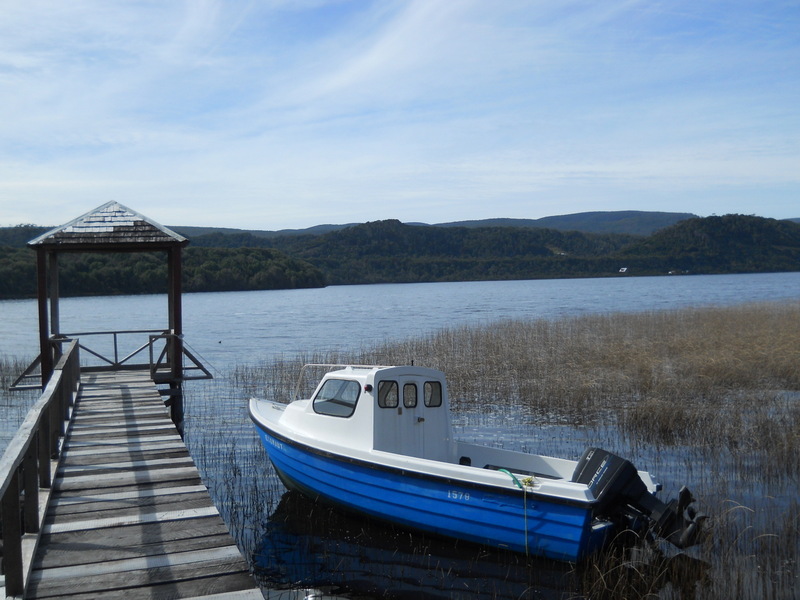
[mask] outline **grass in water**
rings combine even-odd
[[[585,446],[601,446],[632,460],[639,468],[651,471],[665,486],[666,497],[686,483],[709,518],[706,542],[681,554],[668,548],[638,549],[639,553],[607,552],[569,570],[562,598],[747,598],[782,599],[800,596],[800,503],[797,498],[800,465],[800,302],[786,302],[625,314],[592,315],[558,320],[511,321],[439,330],[425,336],[337,353],[320,352],[280,358],[266,363],[240,365],[211,382],[189,382],[186,387],[186,441],[219,508],[247,557],[256,556],[271,517],[284,494],[246,415],[246,400],[251,394],[289,402],[300,366],[306,362],[380,364],[417,364],[440,369],[447,374],[457,433],[461,436],[528,451],[577,458]],[[33,396],[6,394],[5,389],[28,361],[0,360],[1,408],[21,422]],[[429,572],[444,588],[447,568]],[[503,597],[501,576],[488,597]],[[527,571],[542,574],[538,564]]]
[[[8,443],[14,436],[17,430],[24,420],[28,411],[39,395],[38,390],[10,391],[9,389],[19,375],[27,368],[31,361],[3,356],[0,359],[0,454],[4,451]]]

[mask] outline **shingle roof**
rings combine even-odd
[[[111,201],[62,226],[53,229],[28,242],[29,246],[37,247],[50,246],[65,250],[83,250],[96,249],[100,246],[108,246],[117,247],[121,245],[130,247],[149,246],[171,246],[188,243],[187,239],[163,226],[116,202]]]

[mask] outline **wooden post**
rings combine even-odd
[[[169,322],[170,332],[174,335],[177,342],[172,348],[170,359],[172,367],[173,379],[180,380],[182,376],[182,306],[181,298],[182,292],[182,282],[181,247],[170,248],[168,253],[169,269]]]
[[[22,533],[21,525],[19,493],[19,474],[15,472],[3,497],[0,506],[2,515],[3,553],[3,567],[5,578],[5,596],[21,596],[24,591],[24,582],[21,539]]]
[[[44,389],[53,371],[54,364],[53,357],[49,341],[48,310],[48,289],[47,266],[47,254],[45,249],[37,248],[37,292],[39,323],[39,332],[41,367],[41,377],[42,389]]]
[[[29,445],[22,464],[23,485],[24,493],[23,515],[24,517],[24,531],[27,533],[37,533],[39,530],[39,479],[37,465],[38,449],[34,439]]]
[[[58,336],[60,332],[59,295],[60,295],[59,284],[58,253],[52,250],[49,254],[49,287],[50,309],[50,328],[52,336]]]
[[[183,400],[182,396],[183,360],[182,315],[181,297],[182,293],[182,274],[181,247],[177,246],[169,249],[168,254],[169,289],[168,297],[169,303],[169,326],[171,335],[168,341],[168,347],[171,376],[170,386],[173,392],[171,397],[170,408],[171,418],[181,436],[183,435]]]
[[[39,431],[37,435],[38,464],[39,480],[39,486],[42,488],[50,488],[52,484],[52,477],[50,463],[52,456],[50,445],[51,441],[50,436],[50,425],[49,411],[44,414],[41,421]]]
[[[60,405],[57,399],[53,399],[47,409],[47,414],[45,418],[47,418],[49,422],[49,440],[48,447],[50,451],[50,458],[54,459],[58,457],[58,442],[61,431],[61,412]]]

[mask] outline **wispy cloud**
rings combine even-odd
[[[800,95],[800,50],[795,32],[800,24],[798,9],[789,4],[610,1],[588,2],[396,0],[376,2],[323,0],[235,3],[207,0],[162,3],[34,0],[5,6],[0,21],[0,207],[0,225],[44,220],[54,225],[114,198],[162,222],[272,228],[390,218],[428,222],[497,216],[534,217],[567,212],[640,208],[716,213],[733,211],[792,217],[800,184],[797,99]]]

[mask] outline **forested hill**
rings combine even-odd
[[[220,231],[194,237],[185,252],[185,291],[239,290],[308,287],[335,284],[655,275],[671,273],[719,273],[800,271],[800,223],[750,216],[730,215],[684,219],[651,235],[596,234],[527,227],[472,227],[411,225],[392,220],[359,224],[318,234],[307,233],[266,237],[238,230]],[[62,291],[65,295],[163,292],[166,284],[166,261],[156,254],[108,255],[66,255],[62,263]],[[0,229],[0,298],[33,297],[35,290],[35,254],[23,245],[46,228],[22,226]]]
[[[742,215],[726,215],[685,220],[623,249],[620,255],[632,259],[632,263],[657,272],[667,270],[701,273],[730,273],[735,272],[800,271],[800,224],[791,220],[778,220]]]
[[[316,267],[301,259],[289,256],[273,248],[211,248],[190,246],[183,251],[183,287],[185,292],[216,291],[231,291],[323,287],[327,282],[325,275]],[[66,296],[166,293],[167,288],[167,261],[165,252],[104,254],[100,253],[67,253],[59,257],[60,294]],[[21,226],[0,229],[0,299],[35,297],[36,291],[35,253],[23,245],[49,228]]]
[[[463,227],[474,228],[503,227],[553,229],[561,231],[579,231],[585,233],[609,233],[639,235],[648,235],[683,220],[696,217],[695,214],[651,211],[596,211],[544,217],[536,219],[500,218],[478,220],[456,221],[430,225],[434,227]],[[261,230],[249,230],[226,228],[175,226],[169,227],[189,239],[211,234],[231,236],[251,235],[258,238],[270,238],[286,236],[311,235],[319,235],[348,228],[358,224],[352,223],[342,225],[326,224],[318,225],[305,229]],[[429,225],[426,223],[409,223],[413,225]]]
[[[586,233],[616,233],[638,235],[649,235],[660,229],[673,225],[677,222],[698,216],[690,213],[681,213],[646,211],[595,211],[545,217],[537,219],[492,219],[473,221],[463,221],[439,224],[439,226],[457,226],[480,227],[500,226],[509,227],[530,227],[552,229],[563,231],[578,231]]]
[[[681,221],[650,236],[606,235],[527,228],[498,227],[476,228],[409,225],[394,221],[371,222],[316,236],[304,235],[266,239],[239,234],[228,241],[246,245],[271,245],[292,256],[299,257],[320,268],[332,284],[437,281],[655,275],[674,273],[722,273],[788,271],[800,270],[800,223],[740,215],[728,215],[723,217],[693,218]],[[218,245],[225,242],[225,236],[210,235],[195,238],[192,243]]]
[[[333,284],[396,282],[444,281],[583,276],[597,269],[582,263],[595,261],[616,253],[639,238],[628,235],[598,235],[542,229],[503,227],[470,228],[464,227],[439,227],[404,224],[394,220],[367,223],[313,237],[306,236],[274,238],[270,243],[290,255],[299,257],[319,267]]]

